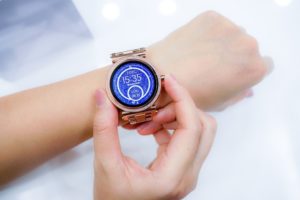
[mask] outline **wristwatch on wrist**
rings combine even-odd
[[[126,123],[135,124],[147,121],[151,121],[153,117],[157,112],[156,103],[161,91],[162,83],[164,79],[164,75],[160,75],[158,71],[149,62],[146,57],[146,48],[140,48],[138,49],[130,50],[111,54],[112,62],[113,64],[108,74],[106,88],[108,96],[112,103],[120,110],[121,118]]]

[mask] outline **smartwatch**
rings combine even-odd
[[[157,107],[156,103],[161,91],[162,83],[164,79],[164,75],[160,75],[153,65],[149,63],[146,57],[146,48],[140,48],[138,49],[130,50],[111,54],[112,63],[113,63],[108,75],[106,86],[106,90],[109,98],[114,105],[119,109],[122,120],[126,123],[135,124],[147,121],[151,121],[153,117],[157,112]]]

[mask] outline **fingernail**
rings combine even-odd
[[[102,89],[97,89],[95,94],[96,100],[96,105],[98,106],[102,106],[103,105],[105,101],[105,97],[104,92]]]

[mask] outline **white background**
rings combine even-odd
[[[2,0],[0,4],[0,96],[28,88],[53,82],[85,72],[109,63],[109,53],[148,45],[162,38],[168,33],[185,23],[201,12],[213,9],[228,17],[258,39],[262,54],[273,56],[276,70],[254,89],[255,96],[221,113],[215,113],[219,124],[219,129],[213,149],[201,171],[198,186],[186,199],[217,200],[221,199],[236,200],[263,200],[267,199],[278,200],[300,200],[300,130],[299,126],[300,110],[299,79],[300,55],[300,4],[298,0],[243,0],[239,1],[227,0],[179,0],[173,1],[151,0],[130,0],[100,1],[96,0],[52,1],[38,1]],[[92,199],[93,168],[92,170],[93,154],[90,140],[83,144],[59,156],[8,186],[0,190],[0,199],[15,200],[50,199],[56,200],[71,199],[75,200]],[[143,137],[121,130],[121,141],[124,152],[134,157],[142,164],[147,164],[155,156],[155,143],[151,137]],[[9,4],[14,7],[14,13],[6,13],[3,8]]]

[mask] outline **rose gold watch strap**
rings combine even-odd
[[[122,113],[122,120],[131,124],[131,125],[140,123],[148,121],[151,121],[153,117],[158,111],[155,109],[151,110],[148,110],[136,113],[130,113],[128,114]]]
[[[118,59],[123,57],[135,55],[136,56],[140,56],[144,58],[146,57],[146,48],[139,48],[137,49],[130,50],[114,53],[112,53],[111,56],[112,62],[115,63]]]

